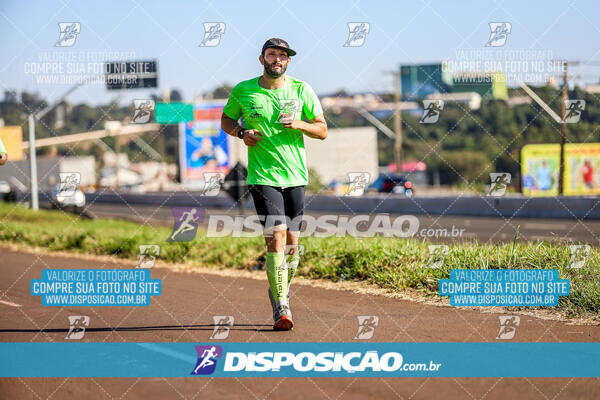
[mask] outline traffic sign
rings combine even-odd
[[[106,86],[108,90],[130,89],[143,88],[156,88],[158,85],[158,69],[156,60],[147,60],[145,61],[130,61],[108,62],[105,65],[105,70]]]
[[[177,124],[180,122],[187,122],[194,119],[194,108],[192,104],[188,104],[176,102],[171,103],[157,103],[155,107],[155,122],[159,124]]]

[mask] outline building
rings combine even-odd
[[[37,158],[38,182],[39,191],[51,191],[56,185],[60,183],[60,173],[79,173],[80,179],[79,185],[84,188],[96,185],[96,168],[94,156],[84,156],[80,157],[63,157]],[[30,175],[29,160],[11,161],[10,159],[0,170],[0,181],[6,181],[10,184],[12,188],[21,191],[27,191],[30,180]]]
[[[507,102],[508,106],[512,107],[525,104],[529,104],[533,103],[531,97],[527,96],[512,96],[507,99]]]
[[[370,174],[371,182],[377,177],[378,167],[377,130],[373,127],[351,127],[336,129],[328,129],[328,137],[323,141],[304,137],[308,168],[312,168],[317,172],[323,183],[327,184],[334,180],[347,181],[349,172],[366,172]]]
[[[445,102],[456,102],[465,104],[472,110],[476,110],[480,108],[482,99],[480,94],[475,92],[460,92],[458,93],[434,94],[427,96],[427,99],[438,100],[442,100]]]
[[[402,65],[400,68],[401,91],[403,99],[410,100],[422,99],[431,94],[438,93],[448,93],[452,91],[453,80],[450,70],[442,63],[424,64]]]
[[[585,91],[590,94],[600,94],[600,84],[594,84],[592,85],[586,85],[585,87]]]
[[[377,177],[378,169],[377,130],[373,127],[348,127],[350,128],[328,129],[328,138],[322,141],[304,136],[304,141],[306,153],[307,167],[315,170],[325,185],[329,184],[332,180],[344,181],[348,179],[348,172],[368,172],[372,180]],[[243,165],[247,165],[247,146],[239,139],[229,136],[230,157],[229,162],[232,167],[239,159]]]
[[[476,92],[484,98],[489,99],[506,100],[508,97],[508,91],[504,74],[500,71],[494,72],[468,72],[458,73],[453,76],[453,87],[452,92],[456,93],[463,92]]]

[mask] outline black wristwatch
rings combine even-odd
[[[242,127],[237,133],[237,137],[241,139],[243,139],[244,135],[244,130]]]

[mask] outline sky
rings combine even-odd
[[[547,61],[552,59],[595,60],[598,64],[573,67],[571,72],[579,75],[579,84],[599,82],[600,71],[600,1],[428,1],[281,1],[144,1],[140,0],[70,1],[31,1],[1,0],[0,8],[0,83],[2,92],[9,89],[34,91],[50,101],[58,98],[71,87],[71,80],[95,74],[104,61],[114,59],[157,59],[159,64],[159,89],[152,90],[107,91],[101,82],[87,84],[68,96],[70,103],[104,104],[116,97],[120,103],[176,88],[189,100],[224,83],[232,84],[263,74],[258,58],[262,44],[270,37],[283,37],[297,53],[286,73],[309,83],[320,96],[344,88],[351,92],[372,92],[391,91],[393,79],[390,73],[402,64],[448,62],[459,70],[505,68],[507,75],[532,83],[551,74]],[[511,27],[503,47],[487,47],[491,22],[508,22]],[[59,38],[61,22],[79,22],[81,29],[72,46],[55,47]],[[224,22],[225,30],[217,46],[200,46],[205,34],[204,23]],[[366,22],[369,29],[362,45],[344,46],[349,37],[348,23]],[[533,74],[541,68],[542,62],[546,69],[540,74]],[[538,70],[531,69],[538,62]]]

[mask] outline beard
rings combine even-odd
[[[275,63],[269,64],[265,62],[264,67],[266,73],[272,77],[277,78],[281,76],[286,72],[287,66],[283,64],[280,64],[280,69],[274,69],[274,65],[278,63]]]

